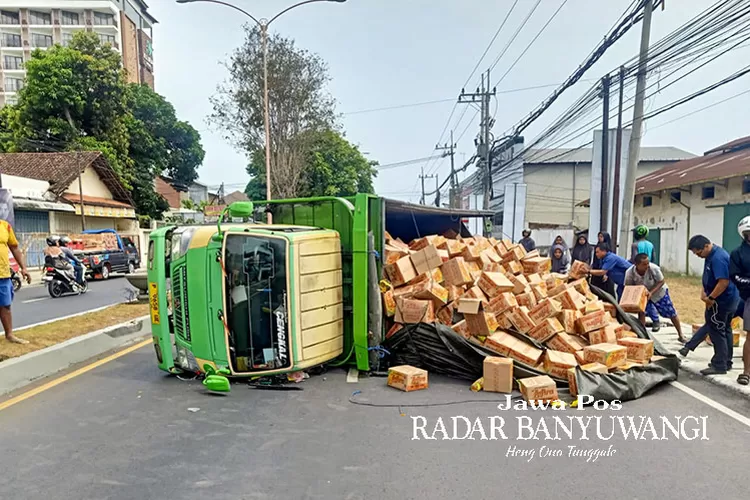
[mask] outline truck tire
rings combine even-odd
[[[102,268],[101,275],[101,276],[103,280],[107,280],[110,278],[111,274],[111,266],[109,263],[105,263]]]

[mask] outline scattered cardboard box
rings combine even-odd
[[[385,271],[392,285],[396,287],[406,284],[418,276],[409,256],[401,258],[393,263],[385,266]]]
[[[620,306],[625,312],[634,313],[644,312],[647,306],[648,301],[647,290],[643,285],[637,285],[633,286],[624,286],[622,297],[620,299]]]
[[[575,397],[579,396],[578,395],[578,390],[576,372],[576,368],[574,367],[569,369],[567,374],[568,378],[570,394]],[[581,365],[580,370],[603,374],[608,374],[609,372],[606,366],[599,363],[588,363],[590,364]]]
[[[495,392],[512,394],[513,380],[513,362],[511,359],[502,357],[485,357],[483,364],[483,371],[484,385],[483,390],[490,392]]]
[[[615,344],[596,344],[584,348],[584,358],[587,363],[592,363],[597,362],[609,368],[613,368],[625,364],[627,357],[628,349],[623,346]]]
[[[649,363],[654,354],[654,344],[653,340],[637,338],[622,338],[617,341],[618,345],[623,346],[627,348],[627,359],[633,361],[641,363]]]
[[[562,332],[563,328],[559,321],[555,318],[547,318],[543,320],[527,333],[530,337],[541,343],[543,343],[550,339],[558,333]]]
[[[544,371],[548,373],[550,376],[562,379],[567,379],[568,371],[578,365],[578,361],[574,355],[569,353],[550,350],[546,350],[544,357]]]
[[[556,385],[553,379],[546,375],[521,379],[518,382],[520,391],[522,395],[527,402],[550,402],[558,399],[558,394]]]
[[[424,370],[408,365],[393,367],[389,368],[388,372],[387,385],[394,388],[407,392],[426,389],[428,388],[428,372]]]

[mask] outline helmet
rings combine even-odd
[[[746,216],[738,223],[737,230],[740,236],[740,237],[744,239],[745,237],[743,233],[750,231],[750,216]]]
[[[649,233],[649,231],[648,227],[642,224],[638,225],[635,229],[635,234],[637,238],[641,239],[647,237]]]
[[[59,242],[61,246],[66,246],[72,242],[71,238],[67,236],[62,236],[61,238],[60,236]]]
[[[57,246],[60,239],[59,236],[51,235],[46,238],[46,242],[48,246]]]

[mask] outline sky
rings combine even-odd
[[[318,54],[327,62],[332,80],[328,88],[336,103],[346,137],[371,159],[385,165],[433,156],[436,143],[448,143],[450,129],[456,130],[456,165],[471,157],[479,127],[474,110],[458,104],[449,123],[454,101],[468,80],[467,91],[478,87],[479,73],[494,65],[490,80],[499,92],[491,105],[496,120],[493,132],[498,137],[524,117],[572,73],[604,36],[633,0],[542,0],[513,43],[508,43],[538,0],[520,0],[471,79],[470,74],[511,8],[514,0],[349,0],[345,3],[319,2],[294,9],[275,21],[270,29],[295,40],[298,45]],[[209,3],[178,4],[171,0],[150,0],[150,11],[159,21],[154,30],[156,90],[174,104],[180,119],[188,120],[201,134],[207,157],[199,171],[201,181],[213,187],[225,182],[227,192],[244,189],[247,179],[245,154],[234,149],[206,119],[212,109],[209,99],[228,75],[222,64],[242,42],[244,18],[232,9]],[[750,108],[750,93],[671,123],[666,122],[750,89],[750,75],[646,123],[643,146],[674,146],[696,154],[748,134],[746,110]],[[640,24],[615,44],[585,76],[588,81],[578,83],[524,133],[527,143],[601,77],[638,53]],[[390,197],[418,202],[421,168],[442,182],[451,170],[448,158],[440,158],[381,171],[374,183],[377,193]],[[647,110],[656,108],[710,84],[748,64],[749,48],[739,48],[647,101]],[[712,4],[707,0],[666,0],[666,8],[654,11],[652,42],[661,39]],[[270,18],[295,0],[230,0],[259,18]],[[508,70],[564,1],[563,7],[512,69]],[[433,101],[443,102],[372,112],[361,111]],[[666,76],[655,72],[648,77],[651,83]],[[548,87],[531,90],[517,90],[543,85]],[[427,180],[427,187],[434,186],[434,179]]]

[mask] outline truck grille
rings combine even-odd
[[[172,291],[173,313],[175,329],[175,334],[190,343],[191,339],[187,301],[187,271],[185,265],[179,267],[174,271],[172,281]]]

